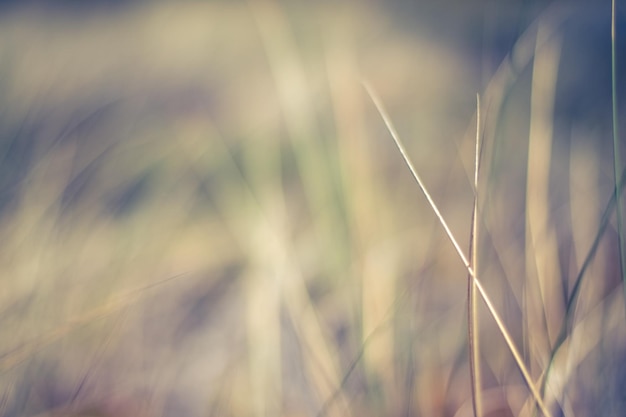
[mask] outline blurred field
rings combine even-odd
[[[478,274],[539,388],[547,374],[544,398],[554,416],[620,416],[626,412],[626,316],[614,195],[615,181],[612,134],[610,4],[575,3],[452,3],[449,9],[432,3],[284,2],[253,0],[246,2],[120,2],[114,6],[43,2],[1,5],[0,28],[0,416],[471,416],[472,410],[467,328],[467,272],[410,174],[361,82],[365,79],[379,94],[423,180],[467,254],[472,214],[476,93],[481,95],[482,152],[478,191]],[[531,416],[535,411],[534,400],[489,312],[479,299],[478,318],[484,416]],[[618,8],[618,109],[622,132],[624,127],[625,13]]]

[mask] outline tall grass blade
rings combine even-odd
[[[476,417],[482,416],[481,386],[480,355],[478,329],[478,319],[476,301],[476,286],[471,274],[468,274],[468,341],[470,361],[470,369],[473,411]],[[478,178],[480,147],[480,95],[477,93],[476,129],[474,179],[474,202],[472,211],[472,215],[469,250],[469,254],[471,261],[471,267],[475,272],[477,269],[477,248],[478,184]]]
[[[471,276],[476,287],[505,340],[522,374],[525,381],[542,413],[547,417],[552,417],[544,403],[526,367],[518,350],[515,345],[511,336],[492,303],[483,286],[477,278],[475,273],[466,256],[463,252],[458,242],[452,233],[444,218],[421,179],[411,161],[389,117],[377,95],[367,82],[363,81],[363,84],[384,122],[402,156],[440,223],[444,229],[447,236],[453,245],[459,257],[462,261]]]

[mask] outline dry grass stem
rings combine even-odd
[[[473,411],[476,417],[482,416],[481,371],[480,367],[479,328],[476,300],[476,286],[474,280],[471,275],[468,275],[468,338],[470,361],[470,367]],[[480,95],[477,93],[476,114],[476,129],[475,152],[474,175],[474,193],[469,250],[471,262],[471,267],[475,272],[477,269],[478,216],[478,186],[480,150],[480,120],[481,115],[480,110]]]
[[[435,203],[426,188],[409,158],[407,153],[391,121],[374,90],[364,81],[364,86],[381,116],[385,124],[418,185],[428,201],[437,218],[442,226],[460,258],[471,276],[478,290],[490,313],[494,319],[512,354],[538,406],[546,417],[552,417],[544,403],[535,384],[532,379],[522,358],[503,322],[486,292],[477,277],[468,260]]]

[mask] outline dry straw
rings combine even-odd
[[[551,416],[525,364],[508,331],[481,283],[478,279],[473,268],[450,229],[448,225],[431,196],[412,163],[389,117],[377,95],[369,84],[365,81],[362,82],[382,118],[402,156],[440,223],[441,224],[472,279],[475,286],[485,303],[490,313],[494,319],[510,350],[539,408],[546,417]]]

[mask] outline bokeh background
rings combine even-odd
[[[366,80],[381,98],[412,160],[466,254],[470,250],[477,93],[481,95],[481,161],[478,191],[478,275],[539,386],[546,377],[545,401],[556,416],[622,416],[626,411],[626,319],[614,201],[615,178],[612,115],[610,2],[419,1],[359,2],[251,0],[247,1],[2,1],[0,10],[0,416],[472,416],[467,329],[467,272],[406,166],[361,81]],[[484,416],[533,416],[533,398],[488,311],[479,299],[478,318]],[[617,4],[618,121],[625,132],[626,9]]]

